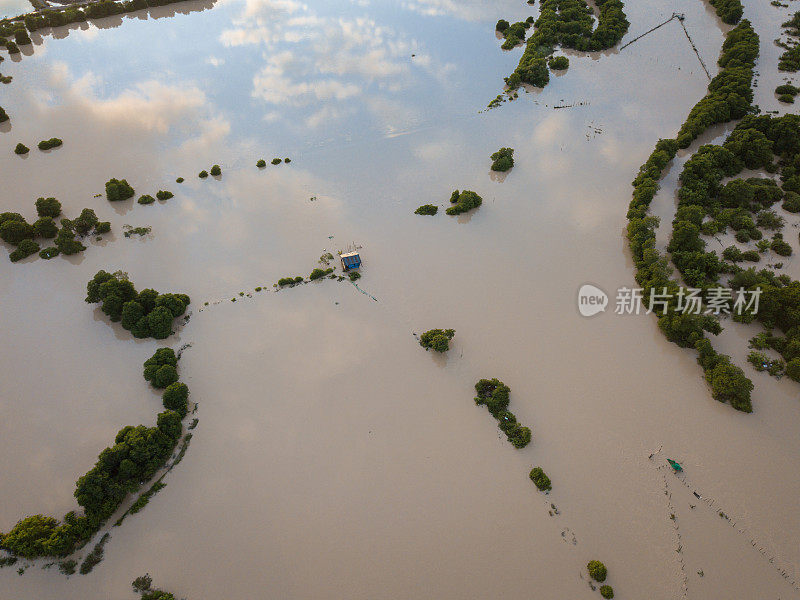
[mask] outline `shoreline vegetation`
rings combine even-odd
[[[537,87],[545,87],[549,81],[548,60],[558,47],[587,52],[605,50],[618,44],[629,28],[629,23],[624,12],[624,4],[619,0],[595,0],[594,4],[600,9],[597,25],[594,29],[594,11],[584,0],[541,0],[540,16],[533,24],[535,31],[527,40],[525,49],[517,67],[511,75],[504,79],[509,91],[515,90],[523,84],[527,84]],[[569,65],[560,60],[555,63],[554,69],[562,69]]]
[[[732,363],[729,356],[716,353],[705,333],[717,334],[722,330],[718,318],[709,314],[691,314],[679,311],[676,299],[680,284],[672,275],[669,258],[657,250],[655,232],[660,220],[649,214],[649,207],[659,188],[663,172],[675,157],[679,148],[685,148],[710,126],[743,117],[752,110],[753,95],[751,86],[754,66],[759,49],[758,38],[749,21],[743,20],[726,35],[719,60],[720,72],[709,84],[707,95],[693,107],[675,139],[663,139],[658,141],[654,150],[632,183],[634,189],[628,212],[627,235],[636,270],[635,279],[643,289],[643,297],[666,292],[672,294],[664,311],[658,317],[658,326],[668,340],[682,347],[695,349],[714,398],[731,404],[736,410],[752,413],[751,394],[753,385],[740,368]],[[694,200],[686,187],[681,188],[678,212],[669,251],[685,249],[681,236],[694,239],[694,230],[680,224],[691,215],[695,222],[691,226],[697,228],[696,215],[699,210],[701,225],[704,208],[689,209]],[[719,171],[709,155],[718,151],[700,148],[697,164],[712,173]],[[685,268],[703,258],[693,254],[678,255],[678,260]],[[709,290],[705,287],[701,293],[707,299]],[[682,182],[690,179],[689,175],[681,175]],[[718,12],[723,9],[717,4]]]
[[[164,412],[158,413],[154,428],[143,425],[123,427],[116,435],[113,446],[102,450],[94,467],[77,480],[74,494],[78,504],[83,510],[83,516],[70,511],[60,520],[39,514],[21,519],[8,533],[0,534],[0,547],[11,554],[12,558],[67,557],[83,547],[103,526],[128,497],[153,477],[167,462],[183,435],[183,420],[187,413],[188,387],[178,382],[177,367],[179,357],[171,348],[160,348],[144,365],[145,378],[152,382],[163,383],[169,380],[163,395]],[[80,566],[80,574],[87,574],[103,557],[103,546],[110,535],[106,532]],[[64,560],[59,568],[66,574],[74,573],[77,560]],[[154,485],[146,493],[153,494]]]

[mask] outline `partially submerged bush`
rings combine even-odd
[[[120,180],[113,178],[105,183],[106,196],[109,201],[119,201],[126,200],[134,196],[134,190],[125,179]]]
[[[152,204],[155,202],[155,198],[153,196],[149,195],[143,195],[138,198],[137,203],[144,205],[147,205]]]
[[[548,65],[551,70],[566,70],[569,66],[569,59],[565,56],[556,56],[558,57],[553,57],[548,61]]]
[[[438,211],[438,206],[430,204],[425,204],[427,205],[422,205],[415,210],[415,214],[421,215],[425,215],[429,216],[436,215]]]
[[[177,179],[176,177],[176,183],[182,183],[186,180],[182,177],[178,177]]]
[[[280,164],[282,162],[280,158],[273,158],[271,162],[271,164],[276,165]]]
[[[609,585],[602,585],[599,589],[601,595],[604,599],[609,600],[614,598],[614,593],[613,588]]]
[[[285,277],[278,280],[278,286],[281,287],[295,284],[303,282],[303,277],[299,276],[295,277]]]
[[[61,204],[57,199],[52,197],[46,198],[39,197],[35,202],[38,217],[47,217],[56,218],[61,214],[62,210]]]
[[[174,195],[172,192],[164,190],[159,190],[156,195],[156,198],[161,201],[164,201],[170,199],[174,197]]]
[[[159,348],[151,357],[144,362],[143,377],[156,388],[165,388],[178,381],[177,368],[178,359],[174,352],[171,348]]]
[[[491,171],[502,172],[506,172],[514,166],[514,161],[513,157],[514,151],[512,148],[506,148],[504,147],[491,155],[491,159],[493,162],[491,166]]]
[[[23,155],[28,153],[30,149],[22,143],[18,143],[15,148],[14,152],[18,155]]]
[[[84,236],[90,232],[99,222],[98,218],[93,210],[88,208],[84,208],[78,217],[72,221],[72,226],[77,234],[81,236]]]
[[[60,147],[63,143],[62,139],[56,138],[51,138],[47,140],[43,140],[38,143],[38,148],[41,150],[48,150],[53,148]]]
[[[479,195],[472,191],[466,190],[462,192],[455,190],[450,201],[454,205],[446,209],[446,214],[451,215],[457,215],[471,210],[481,205],[482,199]]]
[[[43,249],[39,252],[39,256],[44,259],[50,259],[55,257],[59,255],[60,253],[59,249],[55,247],[48,247]]]
[[[163,404],[165,408],[177,412],[183,418],[187,412],[189,391],[187,385],[181,382],[174,382],[167,386],[162,396]]]
[[[32,239],[34,236],[34,230],[33,226],[27,223],[23,218],[18,219],[10,219],[0,223],[0,239],[10,244],[17,245],[25,239]]]
[[[446,352],[449,348],[449,343],[455,335],[455,330],[451,329],[441,330],[443,329],[433,329],[423,333],[420,338],[420,345],[424,348],[433,350],[440,353]]]
[[[607,574],[607,570],[604,564],[597,560],[591,560],[587,565],[588,572],[592,579],[596,581],[601,582],[605,581]]]
[[[357,271],[352,271],[352,270],[348,272],[348,276],[350,280],[350,281],[355,281],[361,278],[361,274]]]
[[[475,386],[477,394],[475,401],[478,405],[486,405],[490,413],[498,421],[498,426],[506,435],[508,440],[518,449],[526,447],[532,438],[530,429],[519,424],[514,414],[507,410],[510,400],[510,388],[494,377],[493,379],[481,379]]]
[[[262,168],[266,167],[266,161],[263,159],[259,159],[256,164],[256,165],[258,168]]]
[[[321,278],[334,272],[334,268],[328,268],[324,270],[319,268],[314,268],[309,276],[309,280],[313,281]]]
[[[536,486],[538,490],[543,491],[548,491],[552,489],[551,479],[548,477],[541,467],[534,467],[531,471],[529,476]]]
[[[210,171],[210,175],[215,176],[220,176],[221,174],[221,167],[216,164],[211,167]]]
[[[203,179],[208,177],[208,172],[204,170],[202,170],[198,175],[199,178]]]
[[[38,253],[40,249],[40,245],[31,239],[24,239],[19,243],[17,247],[9,256],[11,262],[16,262],[29,256]]]

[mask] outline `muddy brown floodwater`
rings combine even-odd
[[[594,57],[570,52],[570,68],[544,88],[479,115],[517,63],[521,49],[503,54],[493,30],[496,19],[521,20],[536,9],[521,2],[297,2],[290,0],[191,2],[35,36],[33,51],[1,67],[13,79],[0,102],[13,119],[0,131],[3,208],[33,217],[35,197],[57,196],[69,217],[90,206],[115,232],[72,259],[0,261],[0,365],[0,531],[27,515],[75,510],[74,483],[124,424],[152,423],[161,401],[141,378],[141,364],[161,342],[133,340],[84,301],[85,284],[99,268],[126,270],[138,286],[191,294],[193,317],[166,344],[192,344],[180,362],[200,419],[188,452],[144,511],[111,528],[104,561],[88,575],[66,578],[37,560],[19,577],[15,567],[0,570],[0,597],[15,599],[130,599],[132,578],[149,571],[159,587],[197,599],[599,598],[586,582],[585,563],[595,557],[606,563],[618,599],[796,598],[799,575],[800,411],[797,385],[754,373],[754,414],[743,414],[712,400],[692,353],[666,342],[651,317],[613,315],[615,290],[635,283],[623,233],[631,180],[659,137],[672,137],[709,82],[676,21],[623,50]],[[680,11],[708,67],[714,66],[726,28],[701,0],[642,1],[626,3],[631,37]],[[480,377],[498,377],[511,387],[513,413],[534,431],[531,445],[515,451],[472,395]],[[355,242],[363,246],[362,293],[348,282],[323,281],[273,293],[278,277],[309,274],[320,255]],[[761,77],[776,65],[776,51],[768,47],[789,10],[749,0],[745,11],[762,37]],[[176,197],[149,207],[95,198],[109,177],[126,177],[140,194],[169,188]],[[475,213],[457,218],[413,215],[419,204],[445,205],[453,188],[476,190],[485,201]],[[589,281],[613,295],[608,311],[587,320],[576,311],[577,289]],[[455,328],[453,347],[443,358],[423,351],[412,336],[434,327]],[[504,145],[515,148],[516,167],[503,178],[491,178],[489,155]],[[654,209],[670,220],[679,161],[675,163]],[[19,158],[10,149],[56,135],[64,147]],[[553,480],[553,492],[542,496],[527,477],[538,464]],[[732,327],[718,345],[735,356],[748,334]],[[291,156],[292,163],[257,170],[256,159]],[[122,236],[122,225],[153,226],[142,239]],[[683,480],[664,470],[666,456],[684,463]],[[197,179],[198,171],[222,164],[222,178]]]

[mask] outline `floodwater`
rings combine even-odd
[[[570,53],[570,69],[545,88],[483,113],[522,51],[503,53],[493,31],[496,19],[521,20],[534,9],[521,2],[296,2],[292,0],[196,1],[34,36],[34,50],[4,63],[3,106],[13,118],[1,128],[2,208],[34,216],[35,197],[56,195],[70,217],[89,206],[116,232],[77,257],[0,263],[2,331],[0,394],[0,531],[29,514],[74,510],[73,484],[124,424],[152,423],[161,401],[141,377],[141,364],[161,342],[134,340],[83,301],[86,281],[99,269],[127,271],[137,286],[191,294],[193,317],[166,344],[191,344],[178,367],[200,409],[189,451],[145,509],[111,530],[105,559],[90,575],[66,578],[36,561],[19,577],[15,567],[0,570],[0,598],[131,598],[130,581],[148,571],[158,586],[188,598],[598,598],[586,582],[585,563],[597,557],[607,565],[617,598],[794,598],[800,593],[778,570],[800,578],[800,519],[797,515],[800,407],[796,384],[755,374],[754,413],[748,416],[712,400],[691,353],[666,342],[650,317],[612,314],[616,288],[635,285],[623,233],[632,177],[659,137],[673,136],[708,81],[676,21],[622,51],[593,56]],[[715,64],[725,28],[704,2],[648,0],[627,5],[632,37],[680,11],[709,69]],[[498,377],[512,387],[511,411],[534,431],[531,445],[515,451],[483,407],[474,406],[472,385],[481,377]],[[273,293],[279,277],[309,274],[321,253],[362,245],[362,293],[350,283],[327,280]],[[95,198],[109,177],[127,178],[140,194],[169,188],[176,198],[147,207]],[[445,205],[453,188],[476,190],[484,204],[470,216],[414,216],[419,204]],[[612,295],[609,311],[586,320],[576,310],[577,289],[589,281]],[[441,358],[422,351],[413,336],[435,326],[457,330],[450,352]],[[764,45],[787,10],[748,1]],[[516,167],[503,178],[490,175],[488,156],[503,145],[515,148]],[[64,147],[19,158],[10,149],[56,135]],[[555,487],[546,497],[527,478],[535,464],[544,467]],[[717,344],[731,354],[750,335],[732,327]],[[150,236],[127,239],[122,225],[153,226]],[[685,464],[682,481],[663,469],[667,455]],[[289,156],[293,162],[257,170],[255,160]],[[221,164],[222,178],[197,179],[198,171]],[[658,204],[669,222],[670,203]],[[761,75],[776,64],[765,57]]]
[[[28,12],[32,11],[32,5],[26,0],[0,0],[0,18],[13,17]]]

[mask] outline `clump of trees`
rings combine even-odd
[[[549,58],[548,65],[551,70],[564,70],[568,69],[569,65],[569,59],[565,56],[559,56]]]
[[[134,188],[128,184],[127,180],[124,179],[120,180],[113,178],[105,183],[106,196],[109,201],[120,201],[129,199],[134,196]]]
[[[482,204],[482,198],[475,192],[468,190],[461,191],[455,190],[451,196],[450,201],[452,205],[446,210],[446,214],[451,215],[457,215],[471,210],[478,207]]]
[[[784,45],[785,51],[780,57],[778,67],[780,71],[795,72],[800,70],[800,46],[796,44],[792,46]],[[782,27],[786,28],[789,35],[796,38],[800,35],[800,10],[793,15],[792,19],[782,24]]]
[[[38,219],[33,225],[34,231],[34,235],[48,239],[55,238],[58,232],[58,227],[53,218],[49,216],[45,216]]]
[[[158,339],[166,339],[172,332],[173,320],[184,314],[190,302],[188,295],[168,293],[162,294],[149,288],[138,292],[125,273],[119,272],[112,274],[100,270],[87,285],[86,303],[101,303],[101,310],[114,322],[120,322],[123,328],[130,331],[135,338],[152,337]]]
[[[536,486],[538,490],[543,491],[548,491],[552,489],[552,485],[550,479],[541,467],[534,467],[529,474],[530,478]]]
[[[476,404],[486,406],[490,413],[498,421],[498,426],[506,435],[508,440],[518,449],[527,446],[531,439],[531,433],[530,429],[519,424],[514,414],[508,410],[510,399],[510,388],[496,378],[491,379],[480,379],[475,386],[477,394],[475,398]]]
[[[172,192],[164,190],[159,190],[156,195],[156,198],[160,201],[165,201],[174,197],[174,195]]]
[[[497,24],[496,29],[503,37],[505,41],[502,45],[503,50],[509,50],[525,41],[527,35],[527,31],[531,26],[532,23],[527,21],[510,24],[506,21],[502,19]]]
[[[432,349],[437,352],[442,353],[449,350],[449,343],[455,335],[455,330],[451,329],[433,329],[423,333],[420,338],[420,344],[423,348]]]
[[[759,53],[759,39],[750,22],[745,19],[727,34],[718,63],[721,68],[720,72],[714,77],[709,85],[707,95],[694,106],[680,130],[677,139],[680,148],[686,148],[704,131],[712,125],[744,117],[750,109],[753,96],[751,85],[756,59]]]
[[[709,2],[715,9],[717,14],[724,23],[729,24],[734,24],[738,23],[742,16],[743,12],[743,7],[740,0],[709,0]]]
[[[319,268],[314,268],[309,276],[309,280],[313,281],[321,278],[325,276],[333,273],[334,269],[332,268],[323,269]]]
[[[438,210],[438,206],[430,204],[425,204],[427,205],[422,205],[415,210],[415,214],[422,215],[432,216],[437,214]]]
[[[624,12],[624,6],[622,0],[601,0],[595,3],[601,11],[595,28],[591,9],[584,0],[542,0],[539,18],[534,22],[535,32],[528,37],[525,50],[515,71],[505,79],[508,89],[516,89],[522,84],[529,84],[538,87],[544,87],[549,81],[549,76],[547,60],[557,46],[585,51],[596,51],[609,48],[617,44],[627,32],[629,24]]]
[[[305,280],[300,276],[295,277],[284,277],[279,279],[277,285],[280,287],[301,283]]]
[[[48,150],[53,148],[60,147],[64,142],[60,139],[55,137],[47,140],[43,140],[38,143],[38,148],[41,150]]]
[[[776,86],[775,93],[778,97],[779,101],[786,103],[794,103],[794,97],[800,92],[800,88],[798,88],[790,84],[785,84]]]
[[[514,165],[514,158],[513,160],[514,149],[504,147],[491,155],[492,164],[491,169],[492,171],[501,172],[505,172],[511,169]]]
[[[24,155],[29,153],[30,149],[22,143],[21,142],[16,145],[14,152],[18,155]]]

